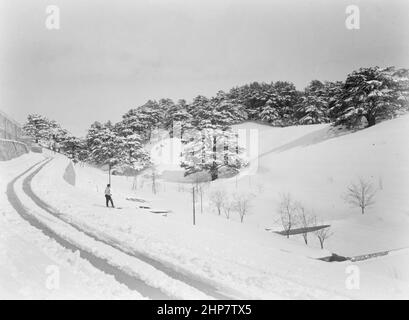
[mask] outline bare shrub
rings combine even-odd
[[[358,183],[353,183],[347,188],[347,192],[344,198],[346,202],[352,206],[361,208],[361,213],[364,214],[366,208],[367,208],[375,203],[374,199],[376,192],[376,190],[370,182],[360,177]]]
[[[321,249],[324,249],[324,244],[325,240],[329,238],[329,237],[333,235],[332,231],[331,233],[330,231],[330,227],[325,227],[327,228],[318,229],[320,230],[315,231],[315,235],[316,235],[320,242]]]
[[[251,201],[251,197],[250,195],[236,194],[234,195],[233,206],[234,210],[238,213],[240,218],[240,222],[243,223],[244,219],[244,218],[249,212]]]
[[[282,226],[286,234],[287,238],[289,238],[290,233],[293,227],[294,228],[297,224],[297,203],[294,201],[289,193],[285,194],[281,194],[278,209],[280,216]]]
[[[210,194],[210,201],[214,206],[217,210],[218,215],[221,215],[222,209],[224,203],[226,198],[226,194],[224,191],[220,190],[216,190]]]
[[[222,210],[226,218],[226,219],[230,219],[231,212],[233,211],[234,207],[234,201],[230,200],[231,199],[226,198],[222,205]]]
[[[330,231],[330,227],[325,227],[318,230],[314,231],[315,236],[317,237],[320,243],[321,250],[322,249],[324,249],[324,244],[327,239],[333,235],[333,232]],[[313,216],[313,221],[312,219],[313,226],[320,226],[324,225],[324,223],[320,221],[317,220],[316,216]]]
[[[305,244],[308,245],[308,228],[310,228],[314,223],[314,216],[308,212],[306,208],[300,203],[297,203],[296,209],[297,211],[297,216],[298,214],[297,220],[301,228],[303,228],[302,234]]]

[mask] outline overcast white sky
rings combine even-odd
[[[23,123],[28,113],[39,113],[56,120],[74,133],[82,135],[93,121],[119,120],[122,114],[131,108],[142,104],[147,100],[165,97],[190,99],[199,94],[211,96],[221,89],[226,91],[233,86],[255,81],[289,80],[302,90],[311,79],[330,80],[343,80],[349,72],[362,66],[388,66],[409,67],[409,1],[405,0],[279,0],[205,0],[46,0],[0,0],[0,109]],[[350,4],[359,5],[361,12],[361,29],[352,31],[345,28],[345,8]],[[46,6],[51,4],[59,6],[61,11],[61,29],[50,31],[45,28]]]

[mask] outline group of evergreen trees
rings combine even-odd
[[[248,120],[260,121],[275,126],[285,126],[303,124],[331,123],[351,128],[362,125],[362,119],[366,119],[367,126],[371,126],[382,120],[394,117],[400,113],[409,110],[408,102],[409,90],[409,70],[405,69],[370,67],[357,70],[348,75],[346,81],[326,82],[314,80],[302,91],[298,91],[293,83],[280,81],[268,84],[256,82],[233,88],[227,92],[220,91],[213,97],[197,96],[189,103],[184,100],[175,102],[170,99],[150,100],[140,107],[131,109],[122,116],[122,120],[115,124],[108,122],[104,124],[96,122],[92,125],[84,139],[74,137],[56,123],[38,115],[29,115],[24,128],[28,135],[32,136],[36,141],[52,139],[62,144],[63,151],[75,161],[79,160],[112,166],[127,165],[137,170],[149,164],[149,157],[143,147],[150,139],[154,130],[160,128],[168,130],[170,137],[180,137],[185,145],[182,165],[187,175],[203,171],[208,172],[213,180],[217,179],[220,168],[225,167],[237,172],[245,163],[237,144],[237,138],[231,129],[231,125]]]
[[[37,144],[41,141],[51,141],[60,142],[66,139],[69,134],[67,130],[63,129],[56,121],[50,120],[42,115],[34,114],[28,115],[27,122],[24,124],[23,129],[26,134],[34,139]]]
[[[86,146],[83,139],[74,136],[65,129],[60,126],[56,121],[48,119],[44,116],[36,114],[29,114],[27,120],[23,127],[25,134],[33,138],[34,142],[54,149],[56,144],[58,144],[60,150],[64,152],[67,156],[76,161],[80,160],[83,161],[87,159]]]
[[[409,73],[408,69],[370,67],[357,70],[348,75],[346,81],[324,82],[317,80],[312,80],[303,91],[297,91],[294,85],[288,82],[262,83],[256,82],[231,89],[228,95],[235,98],[242,106],[247,115],[248,119],[266,122],[274,126],[284,126],[302,124],[334,123],[336,125],[344,125],[350,128],[361,125],[361,120],[365,118],[367,126],[371,126],[382,120],[391,118],[403,111],[408,111]]]
[[[132,127],[128,126],[125,120],[114,125],[110,122],[103,124],[96,122],[92,124],[85,138],[79,138],[72,135],[53,120],[50,120],[43,116],[35,114],[30,114],[23,128],[24,132],[33,138],[35,142],[50,148],[55,148],[55,144],[59,145],[59,151],[65,154],[75,162],[82,161],[86,161],[100,165],[108,165],[110,169],[115,166],[126,166],[137,171],[143,168],[149,164],[149,157],[143,146],[142,134],[145,130],[138,132]]]
[[[126,166],[137,171],[143,168],[149,164],[149,157],[143,146],[141,134],[133,128],[125,126],[123,122],[120,122],[114,125],[110,122],[103,124],[95,122],[88,131],[84,143],[87,154],[86,161],[100,165],[109,165],[109,172],[113,167],[120,166]]]
[[[408,103],[409,87],[409,69],[396,69],[392,67],[382,69],[377,67],[371,68],[362,68],[349,74],[345,82],[340,89],[334,93],[334,100],[330,109],[335,125],[345,125],[349,127],[359,126],[362,118],[366,118],[367,126],[369,127],[374,125],[381,120],[393,118],[402,112],[408,111],[409,107]]]

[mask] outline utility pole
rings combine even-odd
[[[193,185],[192,189],[193,201],[193,225],[195,225],[195,188]]]

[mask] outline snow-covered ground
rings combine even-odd
[[[137,190],[132,190],[134,178],[113,176],[114,201],[120,209],[108,209],[104,207],[103,189],[107,181],[106,172],[87,166],[76,166],[76,186],[69,185],[62,177],[69,161],[59,155],[34,177],[32,184],[34,192],[62,214],[63,218],[95,235],[112,243],[126,252],[137,252],[191,278],[210,284],[229,297],[248,298],[409,298],[408,256],[408,201],[405,195],[408,185],[409,160],[407,151],[403,146],[407,145],[409,117],[404,116],[355,133],[335,132],[327,125],[276,128],[250,123],[239,125],[243,129],[256,128],[259,134],[259,149],[258,168],[255,174],[247,175],[243,173],[238,178],[222,179],[207,186],[205,191],[203,213],[200,212],[200,203],[196,205],[196,226],[192,225],[191,184],[182,182],[171,182],[159,177],[157,181],[157,195],[153,194],[148,171],[137,179]],[[319,250],[317,240],[310,236],[310,245],[305,247],[299,235],[288,239],[265,230],[269,227],[279,231],[277,206],[281,192],[289,192],[329,224],[334,234],[325,244],[327,250]],[[252,195],[251,211],[242,224],[234,212],[229,220],[217,214],[209,201],[209,195],[215,190],[224,190],[229,194]],[[370,179],[378,188],[376,203],[364,216],[355,208],[350,208],[341,198],[349,183],[360,176]],[[358,255],[393,249],[400,249],[382,257],[360,262],[329,263],[316,260],[333,252],[347,256]],[[360,269],[360,290],[350,290],[345,284],[351,263]],[[168,214],[155,214],[146,209],[138,208],[139,203],[126,200],[127,196],[145,199],[152,209],[171,210]],[[176,292],[185,286],[177,281],[170,285],[166,277],[166,287],[174,286]],[[150,276],[148,271],[144,278],[149,282]],[[165,178],[170,172],[162,172]]]
[[[39,161],[45,158],[39,154],[27,154],[15,159],[0,163],[0,245],[0,299],[143,299],[141,295],[118,283],[113,277],[99,271],[93,267],[76,253],[65,249],[36,229],[20,217],[10,204],[6,194],[6,188],[9,181]]]

